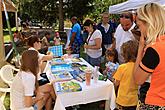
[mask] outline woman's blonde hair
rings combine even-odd
[[[139,20],[143,21],[147,27],[147,37],[146,42],[147,44],[155,42],[157,37],[158,37],[160,41],[160,36],[165,34],[165,11],[163,7],[155,3],[150,3],[148,4],[147,4],[137,10],[137,13]]]

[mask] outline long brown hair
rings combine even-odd
[[[26,72],[30,71],[36,78],[37,81],[37,79],[37,75],[39,71],[39,67],[38,56],[38,52],[34,50],[27,50],[23,52],[21,60],[21,70]],[[37,83],[36,81],[36,86],[37,84]]]

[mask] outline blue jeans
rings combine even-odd
[[[34,105],[33,106],[34,110],[38,110],[36,109],[38,108],[36,104]]]
[[[88,55],[86,55],[86,61],[93,66],[100,66],[101,62],[101,56],[97,58],[93,58]]]

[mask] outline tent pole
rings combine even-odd
[[[16,26],[16,30],[18,30],[18,15],[16,10],[15,14],[15,18]]]
[[[4,43],[3,30],[2,17],[2,7],[1,9],[2,5],[2,1],[0,0],[0,67],[2,67],[5,63],[5,54]]]
[[[16,56],[19,55],[17,49],[16,50],[16,45],[15,45],[13,36],[11,30],[9,19],[8,14],[6,8],[6,4],[5,6],[4,0],[2,0],[2,2],[4,9],[6,19],[7,25],[9,32],[10,38],[12,42],[12,45],[15,51],[15,53],[14,53]]]

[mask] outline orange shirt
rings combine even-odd
[[[145,103],[150,105],[165,106],[165,36],[160,37],[162,38],[161,41],[158,41],[158,40],[148,48],[153,48],[151,49],[155,50],[156,56],[158,57],[159,61],[155,67],[156,68],[149,68],[153,66],[148,67],[146,62],[147,60],[143,60],[145,59],[144,57],[148,55],[144,55],[144,56],[141,63],[140,62],[140,66],[143,70],[148,72],[151,73],[151,82],[150,87],[147,93],[146,100],[145,98]],[[154,61],[156,60],[153,60],[155,56],[151,56],[149,60],[148,59],[148,63],[150,62],[151,63],[155,63]],[[147,49],[146,52],[145,54],[147,54]]]

